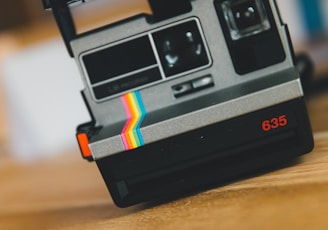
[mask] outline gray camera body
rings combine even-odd
[[[275,0],[189,0],[177,2],[165,1],[149,1],[154,14],[135,17],[80,35],[66,36],[65,30],[61,30],[71,55],[75,58],[85,87],[82,94],[90,113],[92,121],[77,127],[77,136],[84,158],[96,162],[115,203],[122,207],[152,200],[165,199],[217,186],[308,152],[313,148],[313,141],[298,71],[295,66],[293,50],[286,25],[282,23]],[[67,5],[52,0],[48,2],[56,13],[56,4],[69,11]],[[57,14],[56,19],[62,29],[64,20],[71,19]]]

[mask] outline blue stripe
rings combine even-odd
[[[136,129],[139,139],[140,145],[143,146],[144,144],[144,140],[141,133],[140,128],[143,121],[146,115],[146,110],[143,103],[141,96],[139,91],[136,91],[135,94],[136,98],[138,103],[137,104],[138,107],[141,112],[141,116],[138,121],[138,123]]]

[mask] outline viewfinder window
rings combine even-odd
[[[264,6],[261,0],[227,0],[222,3],[222,7],[223,11],[230,33],[232,40],[236,40],[255,34],[265,31],[270,29],[270,25],[267,14],[265,10]]]

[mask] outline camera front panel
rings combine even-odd
[[[294,67],[292,53],[287,28],[281,21],[274,0],[204,0],[192,2],[192,11],[151,25],[140,17],[121,22],[72,41],[73,50],[80,66],[86,87],[83,93],[96,126],[101,127],[90,139],[90,148],[94,152],[93,157],[97,159],[143,146],[209,125],[249,113],[303,96],[297,72]]]
[[[228,29],[228,24],[225,18],[220,18],[224,13],[224,9],[218,9],[223,1],[192,1],[192,11],[151,25],[142,17],[132,18],[79,37],[71,42],[74,54],[81,71],[82,79],[85,85],[84,95],[96,121],[101,126],[115,126],[126,121],[126,113],[120,97],[126,93],[139,90],[148,113],[146,121],[150,119],[149,124],[170,118],[215,104],[238,98],[250,93],[254,93],[279,83],[295,79],[281,76],[271,77],[276,73],[293,67],[289,41],[285,26],[281,22],[273,0],[263,0],[270,28],[262,31],[245,35],[245,37],[233,40]],[[218,96],[226,93],[231,88],[243,88],[243,85],[253,85],[250,90],[243,90],[237,93],[228,93],[229,96]],[[267,45],[268,37],[279,45],[272,50],[279,50],[278,58],[271,50],[273,46]],[[251,68],[244,73],[239,73],[236,62]],[[201,97],[208,97],[202,105],[191,102]],[[161,116],[157,114],[167,114],[170,107],[171,114]],[[236,61],[234,57],[242,57]],[[248,23],[252,26],[257,23]],[[181,111],[178,113],[172,111]]]
[[[80,58],[88,84],[89,88],[92,93],[94,100],[98,102],[116,97],[125,93],[153,85],[203,69],[208,68],[211,64],[211,59],[207,45],[198,19],[194,17],[186,20],[176,22],[117,42],[81,54]]]

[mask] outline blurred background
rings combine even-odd
[[[90,120],[79,91],[83,88],[77,68],[73,59],[69,57],[51,12],[43,10],[42,0],[31,1],[27,0],[2,0],[0,4],[0,109],[0,152],[12,154],[21,161],[30,161],[55,155],[78,148],[75,139],[75,130],[77,125]],[[143,12],[149,12],[148,3],[143,0],[127,0],[123,2],[119,0],[100,0],[92,1],[73,8],[73,13],[77,28],[79,33]]]
[[[77,145],[75,141],[75,129],[78,124],[88,121],[89,117],[80,95],[80,91],[83,87],[74,61],[69,58],[51,13],[43,10],[41,0],[1,0],[0,7],[0,154],[11,154],[20,161],[29,161],[56,155],[69,151],[73,149],[77,150]],[[327,76],[328,71],[328,0],[277,0],[283,20],[288,23],[296,53],[306,52],[315,63],[315,77]],[[79,32],[142,12],[150,12],[146,0],[96,0],[75,8],[73,12]],[[320,131],[321,125],[315,125],[314,129]]]

